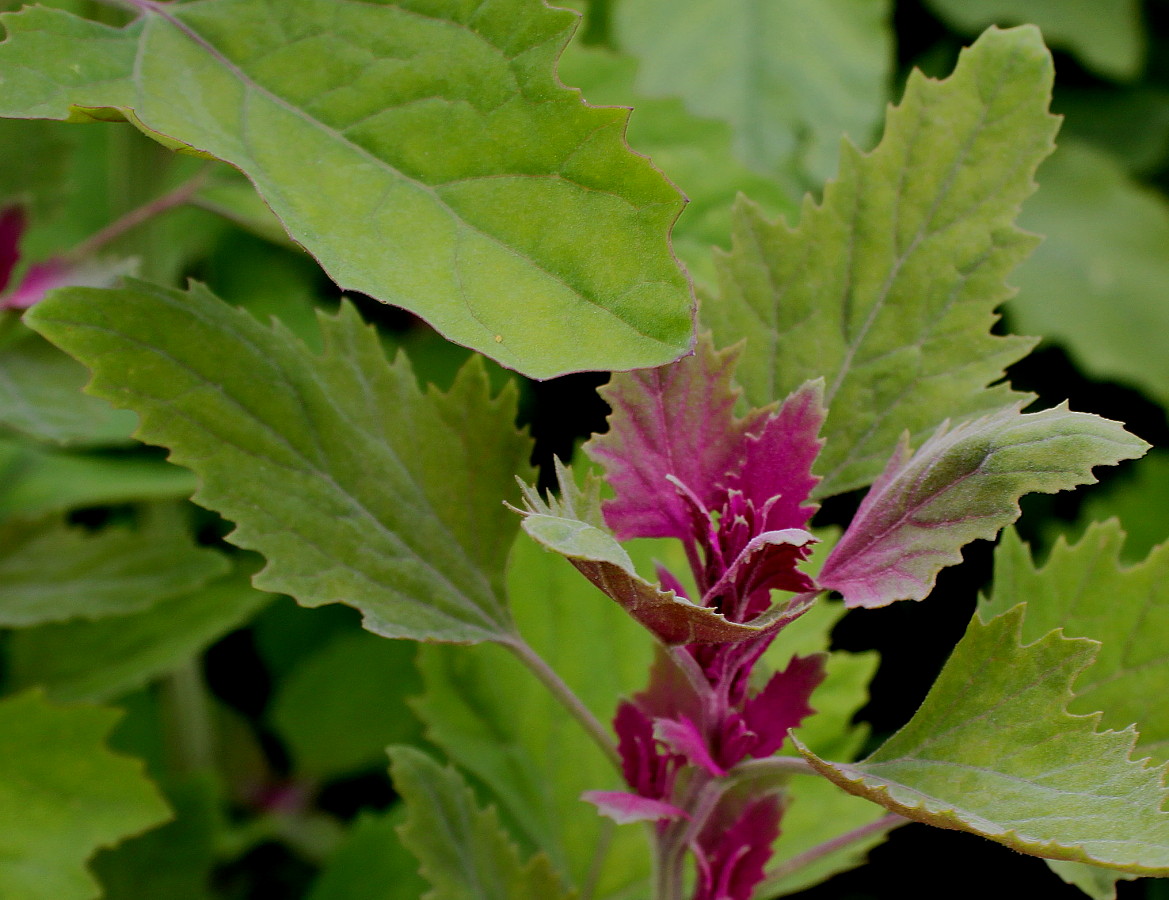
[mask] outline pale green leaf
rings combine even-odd
[[[417,900],[426,889],[426,884],[417,874],[418,862],[403,846],[397,832],[404,818],[402,809],[398,807],[384,815],[362,815],[353,823],[342,845],[333,853],[308,895],[307,900]]]
[[[55,518],[32,522],[16,519],[0,525],[0,625],[22,626],[75,618],[95,619],[137,612],[176,595],[187,593],[226,573],[230,566],[223,555],[195,544],[176,509],[150,509],[139,528],[115,526],[92,532]]]
[[[34,517],[71,508],[156,500],[179,499],[189,497],[196,485],[195,477],[188,471],[163,460],[140,455],[101,455],[49,450],[29,443],[0,439],[0,520],[11,516]]]
[[[102,701],[120,696],[182,666],[223,635],[243,625],[270,597],[252,588],[244,572],[226,577],[192,592],[160,601],[142,612],[103,618],[93,622],[77,621],[24,628],[11,635],[10,662],[12,680],[19,686],[42,685],[53,699]]]
[[[1057,121],[1046,112],[1052,77],[1051,61],[1036,28],[1007,31],[991,30],[961,56],[953,76],[940,83],[912,74],[901,105],[890,111],[882,144],[867,156],[846,144],[838,179],[826,187],[822,204],[806,202],[798,229],[768,221],[746,202],[737,207],[733,251],[719,255],[721,298],[704,303],[702,317],[723,346],[748,338],[736,375],[751,406],[761,406],[783,397],[810,378],[826,377],[826,445],[818,464],[820,497],[870,484],[906,429],[919,442],[946,417],[960,419],[997,409],[1020,397],[1003,384],[987,390],[1032,344],[1024,338],[990,336],[995,307],[1010,295],[1003,278],[1034,246],[1037,239],[1012,226],[1020,203],[1032,190],[1035,166],[1050,152]]]
[[[633,58],[573,42],[565,52],[558,69],[561,81],[578,88],[592,104],[634,106],[626,136],[631,147],[651,158],[690,199],[672,231],[672,246],[693,277],[707,284],[715,284],[711,246],[729,247],[731,228],[731,207],[738,192],[745,192],[769,214],[797,212],[798,189],[784,190],[776,178],[759,174],[737,160],[732,151],[732,132],[723,120],[696,116],[687,111],[681,100],[674,98],[652,98],[641,95],[634,86],[638,63]]]
[[[640,829],[616,827],[579,798],[585,790],[622,788],[621,778],[571,717],[513,655],[496,646],[465,648],[429,646],[420,649],[419,662],[427,690],[413,705],[427,726],[427,737],[487,787],[524,846],[542,849],[573,885],[587,883],[597,851],[603,853],[596,897],[605,898],[633,888],[646,889],[650,850]],[[618,699],[644,687],[652,656],[652,642],[647,633],[562,559],[521,538],[513,549],[508,576],[509,596],[521,633],[603,723],[611,722]],[[648,564],[652,548],[645,544],[630,549]]]
[[[1132,384],[1163,404],[1169,404],[1169,354],[1165,353],[1165,335],[1169,333],[1169,309],[1164,290],[1169,281],[1169,206],[1162,195],[1133,181],[1111,155],[1080,142],[1065,142],[1039,173],[1041,189],[1026,206],[1021,222],[1047,239],[1013,279],[1021,290],[1007,307],[1014,326],[1062,344],[1085,371],[1095,377]]]
[[[36,691],[0,700],[0,800],[0,895],[7,900],[97,900],[101,889],[84,864],[100,848],[110,846],[169,819],[168,809],[136,760],[110,753],[104,742],[118,715],[114,710],[89,707],[62,707],[48,702]]]
[[[423,900],[537,900],[568,900],[576,895],[565,892],[546,856],[537,855],[524,864],[508,834],[503,829],[494,808],[480,809],[470,788],[454,768],[442,767],[426,754],[406,746],[390,748],[392,779],[407,806],[409,818],[399,831],[403,842],[419,859],[421,873],[433,887]]]
[[[977,614],[916,715],[869,758],[853,764],[824,761],[805,748],[801,751],[816,769],[845,790],[914,820],[979,834],[1023,852],[1050,858],[1092,863],[1136,874],[1169,875],[1169,813],[1161,809],[1166,800],[1165,770],[1133,757],[1135,731],[1097,731],[1099,715],[1074,716],[1066,712],[1074,679],[1091,663],[1099,644],[1087,639],[1065,639],[1057,630],[1024,647],[1019,640],[1025,608],[1023,603],[985,624]]]
[[[171,447],[171,459],[194,469],[203,483],[194,499],[237,523],[231,541],[266,555],[270,564],[256,576],[257,588],[290,594],[306,606],[342,601],[361,610],[366,628],[384,636],[468,642],[506,638],[512,629],[502,590],[506,556],[519,522],[500,502],[515,495],[514,474],[524,469],[529,442],[514,430],[515,393],[509,389],[490,399],[482,365],[468,364],[449,393],[421,392],[404,359],[388,364],[375,334],[347,303],[336,317],[320,317],[326,352],[315,356],[278,323],[269,328],[197,287],[185,293],[136,282],[122,291],[60,290],[25,317],[35,328],[96,370],[91,392],[140,413],[142,439]]]
[[[1091,526],[1079,541],[1072,545],[1059,538],[1042,568],[1035,565],[1027,547],[1013,530],[1006,532],[996,549],[993,592],[981,604],[986,616],[998,615],[1021,601],[1028,602],[1022,637],[1029,642],[1058,627],[1068,636],[1092,638],[1102,644],[1094,664],[1074,682],[1076,698],[1069,708],[1075,713],[1103,712],[1102,724],[1113,729],[1135,725],[1139,735],[1137,746],[1140,755],[1150,755],[1162,762],[1169,760],[1169,720],[1163,699],[1169,692],[1169,645],[1164,638],[1169,632],[1169,544],[1163,544],[1139,565],[1125,566],[1119,561],[1125,535],[1115,519]]]
[[[1121,478],[1110,480],[1107,486],[1093,491],[1086,497],[1080,513],[1080,522],[1087,523],[1113,516],[1118,518],[1127,536],[1121,557],[1127,562],[1140,562],[1157,546],[1169,539],[1169,518],[1164,513],[1169,507],[1169,454],[1155,447],[1147,456],[1131,464]]]
[[[381,767],[388,744],[416,743],[421,729],[404,700],[421,692],[421,681],[414,667],[415,644],[388,640],[360,631],[339,635],[302,662],[279,683],[266,715],[278,735],[282,738],[290,754],[294,769],[299,775],[322,781],[374,767]]]
[[[84,368],[40,337],[21,327],[14,338],[10,336],[0,347],[0,424],[34,438],[69,445],[127,444],[137,421],[130,411],[112,409],[108,403],[81,393],[87,378]]]
[[[413,310],[448,337],[539,378],[581,369],[624,369],[663,364],[688,351],[692,337],[692,298],[685,278],[669,250],[668,229],[682,206],[677,190],[622,142],[626,110],[590,108],[553,76],[556,59],[576,23],[575,13],[519,0],[485,6],[422,1],[338,4],[332,0],[222,0],[178,6],[139,3],[140,18],[120,30],[39,7],[3,16],[9,35],[0,50],[5,80],[0,116],[82,121],[127,119],[166,145],[222,159],[246,173],[292,237],[312,252],[337,284]]]
[[[1113,870],[1077,862],[1061,860],[1047,860],[1048,867],[1065,882],[1078,888],[1094,900],[1115,900],[1117,881],[1122,880],[1132,880],[1138,877]]]
[[[793,169],[815,184],[834,171],[842,132],[866,144],[880,119],[893,57],[888,0],[773,0],[764,4],[751,0],[622,0],[613,11],[617,43],[641,61],[637,87],[648,96],[681,96],[694,113],[725,120],[734,128],[737,152],[746,161],[765,170]]]
[[[1140,0],[1027,0],[1026,4],[1011,0],[927,0],[928,4],[956,28],[974,34],[991,25],[1015,25],[1029,23],[1039,26],[1050,45],[1070,50],[1091,69],[1113,79],[1128,80],[1137,76],[1144,62],[1145,46]]]
[[[946,423],[912,455],[905,442],[866,496],[844,536],[833,549],[820,574],[819,585],[842,593],[848,606],[880,607],[901,599],[921,600],[929,596],[941,568],[961,562],[961,548],[975,539],[990,539],[1020,516],[1019,497],[1032,492],[1053,493],[1096,481],[1092,468],[1142,456],[1149,445],[1127,432],[1119,422],[1068,410],[1065,405],[1025,415],[1014,407],[949,428]]]
[[[194,205],[217,214],[246,230],[272,243],[288,247],[295,246],[276,217],[251,185],[243,178],[232,178],[228,176],[219,179],[202,188],[190,202]]]

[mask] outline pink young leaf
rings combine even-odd
[[[847,531],[828,557],[819,577],[820,587],[841,592],[848,606],[879,607],[901,599],[923,600],[930,592],[940,568],[960,562],[962,546],[976,539],[990,539],[1019,516],[1018,498],[1029,492],[1052,493],[1095,481],[1091,468],[1141,456],[1150,445],[1126,432],[1120,423],[1067,409],[1066,404],[1036,413],[1022,414],[1020,404],[952,428],[946,423],[911,456],[906,438],[865,498]]]
[[[794,656],[785,669],[773,675],[761,691],[746,701],[743,712],[747,726],[756,736],[756,741],[750,752],[757,757],[769,756],[779,750],[787,736],[788,730],[797,728],[803,719],[814,712],[809,703],[812,692],[824,681],[826,654],[818,653],[804,657]]]
[[[27,225],[27,219],[23,207],[16,205],[0,210],[0,292],[6,289],[20,257],[20,243]]]
[[[136,267],[135,260],[69,262],[60,258],[54,258],[31,266],[17,285],[0,298],[0,309],[27,309],[39,302],[51,290],[65,286],[88,287],[110,287],[123,275],[131,274]]]
[[[617,497],[604,504],[605,519],[620,540],[637,537],[688,537],[692,523],[686,505],[666,478],[672,476],[692,490],[703,507],[712,508],[729,473],[739,467],[745,435],[759,422],[758,411],[741,420],[732,411],[740,393],[731,383],[739,349],[715,351],[708,334],[699,339],[695,355],[661,368],[617,374],[601,392],[612,408],[609,431],[587,442],[585,452],[604,467]]]
[[[728,488],[739,491],[760,510],[767,509],[762,528],[773,530],[804,527],[818,506],[804,503],[819,480],[811,471],[823,442],[818,435],[826,414],[823,404],[823,379],[806,383],[788,397],[778,411],[767,418],[761,427],[744,439],[743,466],[727,483]]]
[[[712,605],[717,598],[730,594],[745,596],[761,588],[772,588],[794,592],[803,592],[813,589],[814,583],[811,578],[797,569],[796,565],[810,554],[811,545],[818,540],[810,533],[801,529],[792,528],[779,531],[766,532],[751,539],[738,556],[706,594],[703,603]],[[734,619],[738,610],[728,612]]]
[[[620,825],[640,821],[652,821],[690,818],[685,812],[677,807],[664,801],[648,799],[628,792],[610,791],[588,791],[581,795],[582,799],[595,805],[600,813],[612,819]]]
[[[699,729],[690,718],[684,716],[677,719],[657,719],[654,723],[654,737],[675,753],[685,757],[690,764],[704,769],[718,778],[726,774],[726,770],[715,761]]]
[[[765,866],[771,856],[774,842],[778,838],[783,808],[776,796],[767,796],[753,800],[724,803],[725,809],[720,808],[705,827],[694,849],[695,858],[698,865],[698,883],[693,900],[751,900],[755,888],[765,877]]]
[[[661,800],[672,792],[674,778],[682,758],[661,750],[654,735],[654,727],[649,715],[635,703],[623,701],[618,706],[614,721],[614,729],[618,737],[618,752],[622,765],[622,772],[627,784],[640,796]]]

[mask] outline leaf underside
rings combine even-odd
[[[828,496],[870,484],[905,431],[918,443],[945,418],[962,419],[1003,407],[1023,396],[1001,384],[987,388],[1033,345],[1028,338],[991,336],[995,307],[1011,295],[1003,278],[1034,248],[1037,239],[1013,226],[1019,205],[1032,191],[1034,169],[1051,151],[1057,120],[1046,111],[1053,77],[1050,57],[1036,28],[991,29],[961,55],[952,77],[938,83],[913,72],[900,106],[890,110],[884,140],[868,155],[845,143],[839,176],[826,186],[821,204],[806,199],[798,228],[766,220],[748,201],[737,206],[732,251],[717,254],[720,293],[703,304],[702,319],[723,346],[748,336],[737,374],[751,406],[762,406],[788,394],[806,380],[826,377],[826,446],[818,465],[818,496]]]
[[[27,315],[30,324],[95,371],[90,391],[140,414],[142,440],[170,447],[173,461],[192,468],[203,482],[194,499],[237,523],[231,541],[264,554],[270,563],[254,580],[260,589],[289,594],[306,606],[342,601],[362,611],[366,628],[384,636],[466,642],[507,638],[511,626],[501,590],[506,554],[519,524],[499,501],[515,495],[514,475],[525,469],[528,441],[514,430],[514,389],[491,399],[482,365],[468,365],[448,394],[421,393],[403,356],[388,364],[375,334],[346,303],[337,317],[320,317],[326,351],[315,356],[278,322],[271,330],[197,286],[186,293],[136,282],[121,290],[66,289],[58,292]]]
[[[801,752],[817,770],[845,790],[915,820],[978,834],[1023,852],[1054,859],[1078,861],[1143,875],[1169,876],[1169,814],[1161,809],[1167,798],[1164,769],[1132,756],[1136,735],[1134,730],[1097,732],[1099,714],[1078,716],[1066,713],[1073,681],[1091,662],[1098,646],[1095,641],[1064,638],[1057,630],[1026,646],[1019,642],[1025,606],[1021,604],[984,624],[977,614],[923,704],[910,722],[867,759],[854,764],[827,762],[801,746]]]
[[[165,145],[226,161],[246,174],[295,240],[307,248],[339,285],[415,311],[447,336],[537,378],[585,369],[626,369],[663,364],[687,352],[692,340],[693,299],[686,277],[669,250],[668,233],[683,204],[680,195],[650,163],[623,143],[627,110],[589,107],[554,78],[555,63],[578,18],[570,11],[519,0],[488,4],[434,4],[425,0],[339,4],[330,0],[218,0],[170,5],[141,1],[137,20],[116,29],[52,9],[32,8],[2,17],[9,36],[0,46],[0,62],[6,73],[0,116],[85,121],[126,119]]]

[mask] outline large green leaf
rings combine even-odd
[[[908,723],[867,759],[854,764],[826,762],[805,748],[801,751],[816,769],[850,793],[867,798],[911,819],[982,835],[1018,850],[1044,857],[1092,863],[1136,874],[1169,875],[1169,813],[1161,809],[1167,798],[1164,769],[1130,757],[1137,736],[1133,730],[1097,732],[1099,715],[1070,716],[1066,710],[1074,680],[1092,661],[1099,644],[1087,639],[1065,639],[1057,630],[1026,646],[1020,640],[1025,605],[1021,604],[985,624],[977,614],[920,709]]]
[[[1126,80],[1137,76],[1144,61],[1145,41],[1141,19],[1140,0],[1029,0],[1022,4],[1012,0],[927,0],[928,4],[954,26],[969,33],[976,33],[990,24],[1013,25],[1029,23],[1039,26],[1049,44],[1069,49],[1091,68],[1105,76]]]
[[[1106,488],[1094,490],[1086,497],[1080,513],[1080,522],[1087,523],[1112,517],[1118,518],[1127,536],[1121,557],[1127,562],[1140,562],[1157,546],[1169,539],[1169,520],[1163,512],[1169,508],[1169,453],[1154,448],[1147,456],[1129,466],[1124,478],[1111,480]]]
[[[480,809],[470,787],[453,767],[442,767],[426,754],[406,746],[390,748],[393,781],[408,807],[409,818],[400,831],[403,843],[419,858],[421,874],[433,885],[425,900],[540,900],[569,900],[576,895],[565,893],[548,859],[540,853],[524,864],[493,808]]]
[[[63,444],[80,445],[127,444],[136,421],[132,412],[112,409],[108,403],[81,393],[87,377],[84,368],[38,336],[21,327],[18,332],[0,345],[0,424],[35,438]]]
[[[77,507],[186,498],[195,489],[196,480],[190,472],[160,459],[142,455],[81,453],[47,450],[33,444],[0,439],[0,519],[16,515],[27,518]]]
[[[419,662],[427,692],[413,705],[427,726],[426,736],[487,787],[525,846],[544,850],[572,884],[580,886],[599,873],[596,897],[605,898],[634,887],[645,889],[650,852],[640,829],[616,828],[579,797],[585,790],[619,788],[620,780],[610,764],[554,698],[511,654],[494,645],[468,648],[429,646],[420,649]],[[508,575],[509,595],[522,634],[602,722],[611,722],[618,698],[643,687],[651,663],[652,641],[641,628],[562,559],[523,538],[514,547]],[[649,562],[650,547],[631,547],[642,562]]]
[[[94,533],[53,518],[34,523],[17,519],[0,524],[0,625],[19,626],[76,618],[95,619],[141,611],[165,599],[191,591],[226,573],[230,565],[222,554],[196,545],[177,510],[156,508],[139,528],[110,527]]]
[[[905,429],[919,442],[945,417],[962,418],[1002,407],[1019,396],[1003,385],[987,389],[1031,344],[1023,338],[990,336],[994,307],[1010,295],[1003,278],[1034,246],[1037,240],[1012,226],[1020,203],[1032,190],[1035,166],[1051,151],[1056,122],[1046,111],[1052,76],[1051,61],[1036,28],[990,31],[961,56],[953,75],[940,83],[912,74],[901,105],[890,111],[885,136],[876,150],[866,156],[847,144],[838,179],[826,187],[822,204],[806,202],[798,229],[764,219],[748,202],[737,206],[733,252],[719,255],[721,297],[704,304],[701,316],[723,346],[748,338],[736,375],[751,406],[762,406],[786,395],[810,378],[826,377],[826,444],[818,465],[821,497],[866,485],[877,475]]]
[[[1026,546],[1013,530],[1006,532],[996,550],[993,592],[981,604],[987,616],[998,615],[1019,602],[1028,601],[1022,637],[1029,642],[1058,627],[1071,637],[1086,637],[1102,642],[1095,663],[1074,682],[1076,699],[1069,708],[1074,712],[1103,711],[1102,724],[1116,729],[1135,724],[1139,732],[1138,750],[1163,762],[1169,759],[1169,720],[1163,699],[1169,692],[1169,649],[1164,636],[1169,633],[1169,544],[1158,546],[1142,564],[1122,567],[1119,557],[1125,536],[1116,519],[1092,526],[1074,546],[1059,538],[1043,567],[1036,567]]]
[[[763,169],[794,169],[815,185],[834,170],[842,132],[866,144],[878,122],[884,105],[893,52],[888,0],[707,0],[623,0],[614,7],[614,22],[618,44],[641,60],[637,86],[648,96],[681,96],[694,113],[729,121],[735,133],[737,150],[744,160]]]
[[[558,69],[561,80],[580,89],[590,102],[635,107],[626,135],[632,148],[649,156],[686,194],[689,200],[672,233],[673,248],[695,278],[712,285],[716,279],[711,254],[712,245],[728,247],[731,233],[731,207],[738,191],[747,193],[770,214],[797,212],[795,186],[786,192],[776,178],[758,173],[737,160],[732,151],[732,131],[721,119],[698,117],[689,112],[678,98],[646,98],[634,86],[638,63],[633,58],[573,42],[565,52]]]
[[[53,699],[100,701],[115,698],[183,665],[220,637],[245,623],[270,597],[252,588],[245,573],[237,573],[194,591],[158,602],[147,610],[126,615],[106,617],[93,622],[75,621],[20,629],[11,638],[11,675],[18,685],[42,685]]]
[[[366,628],[384,636],[468,642],[508,638],[512,629],[503,596],[503,570],[519,521],[500,501],[515,496],[514,475],[524,468],[529,442],[514,430],[515,391],[490,398],[482,365],[468,364],[449,393],[421,392],[406,361],[388,364],[376,335],[347,304],[336,317],[321,317],[324,355],[314,355],[278,322],[270,329],[197,287],[185,293],[136,282],[122,290],[64,289],[30,311],[28,322],[96,371],[91,391],[140,414],[142,439],[171,447],[173,460],[191,467],[203,482],[195,498],[238,524],[231,541],[266,555],[270,565],[255,577],[257,588],[290,594],[306,606],[342,601],[362,611]]]
[[[426,889],[426,882],[417,875],[418,862],[403,846],[397,832],[403,820],[401,806],[384,815],[362,815],[351,827],[344,842],[330,858],[308,895],[307,900],[417,900]]]
[[[1084,143],[1065,142],[1039,173],[1041,189],[1027,205],[1021,222],[1047,239],[1013,279],[1021,290],[1007,307],[1013,325],[1062,344],[1089,374],[1134,385],[1164,405],[1169,403],[1169,356],[1164,351],[1164,337],[1169,331],[1169,308],[1165,301],[1165,286],[1169,281],[1169,205],[1162,194],[1136,184],[1113,157]]]
[[[118,715],[114,710],[89,707],[62,707],[49,703],[35,691],[0,701],[0,801],[0,894],[7,900],[97,900],[101,889],[83,865],[92,854],[168,819],[167,807],[137,761],[110,753],[104,742]]]
[[[575,24],[575,14],[526,0],[483,5],[415,0],[339,5],[331,0],[211,0],[177,6],[135,2],[141,16],[120,30],[41,7],[3,16],[9,36],[0,48],[5,87],[0,116],[82,121],[127,119],[166,145],[223,159],[246,173],[293,237],[311,251],[338,284],[418,312],[448,337],[539,378],[581,369],[625,369],[662,364],[686,352],[691,342],[692,298],[685,278],[669,250],[668,231],[682,204],[676,189],[622,142],[626,111],[588,107],[553,76],[556,59]]]

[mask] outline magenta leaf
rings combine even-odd
[[[653,799],[661,799],[670,795],[677,770],[682,761],[682,757],[661,751],[654,734],[654,726],[650,716],[636,704],[625,701],[619,704],[614,720],[614,729],[618,737],[618,751],[622,765],[622,773],[627,783],[638,795]]]
[[[20,258],[20,243],[27,225],[27,218],[23,208],[19,204],[4,208],[0,213],[0,293],[7,288],[13,272]]]
[[[136,267],[134,260],[69,262],[61,258],[53,258],[30,266],[21,279],[12,289],[0,297],[0,309],[27,309],[38,303],[50,290],[68,286],[101,288],[113,286],[121,276],[131,274]]]
[[[765,877],[764,867],[771,856],[773,844],[779,835],[782,806],[775,796],[766,796],[741,804],[729,803],[730,810],[718,810],[704,829],[693,851],[698,865],[698,884],[693,900],[751,900],[755,888]]]
[[[672,804],[663,801],[650,799],[626,792],[614,791],[587,791],[580,798],[596,805],[600,813],[612,819],[620,825],[640,821],[652,821],[690,818],[685,812]]]
[[[961,561],[960,549],[974,539],[990,539],[1019,516],[1018,498],[1029,492],[1052,493],[1095,481],[1091,468],[1142,456],[1149,445],[1126,432],[1119,423],[1092,415],[1068,411],[1066,404],[1036,413],[1022,414],[1020,404],[951,428],[946,423],[911,456],[906,439],[868,493],[845,534],[829,556],[819,576],[820,587],[840,591],[849,607],[879,607],[901,599],[922,600],[930,593],[939,569]]]
[[[721,496],[720,486],[741,461],[743,440],[760,417],[758,411],[741,420],[732,411],[740,393],[731,383],[739,349],[715,350],[708,335],[700,338],[695,355],[663,368],[616,374],[601,393],[612,408],[609,431],[590,440],[584,450],[604,467],[617,498],[604,503],[605,520],[620,540],[638,537],[689,537],[691,525],[689,510],[667,480],[670,475],[692,490],[702,507],[713,508]]]
[[[676,754],[683,756],[690,764],[704,769],[718,778],[726,774],[726,770],[715,761],[699,729],[689,717],[684,716],[677,719],[657,719],[654,723],[653,733],[655,738]]]
[[[826,654],[819,653],[804,657],[795,656],[784,670],[775,673],[760,692],[745,702],[743,716],[748,728],[757,736],[750,752],[757,757],[769,756],[778,751],[785,741],[789,730],[797,728],[803,719],[814,712],[808,701],[812,694],[825,678]]]

